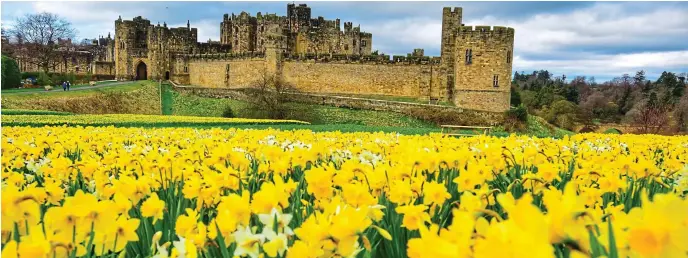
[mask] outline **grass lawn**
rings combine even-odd
[[[1,94],[24,93],[27,92],[43,92],[45,91],[44,87],[40,87],[38,88],[34,88],[12,89],[8,89],[0,91]],[[91,86],[88,84],[82,84],[78,85],[73,85],[69,88],[71,89],[82,88]],[[96,86],[101,85],[112,83],[114,83],[110,81],[98,81],[100,82],[96,82]],[[52,92],[53,91],[63,91],[62,86],[53,86]]]
[[[42,89],[35,91],[35,89],[21,89],[24,90],[34,90],[24,92],[36,92],[34,93],[27,93],[17,94],[18,92],[8,92],[2,91],[2,98],[24,99],[31,98],[29,99],[44,98],[52,98],[75,97],[92,95],[101,92],[120,92],[133,91],[142,88],[147,83],[156,83],[154,82],[143,81],[139,82],[135,82],[109,87],[96,88],[73,91],[64,91],[60,88],[59,90],[55,88],[49,92],[46,92]],[[82,85],[81,88],[91,87],[87,85]],[[74,85],[72,88],[76,88]]]

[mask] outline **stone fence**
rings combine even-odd
[[[284,93],[287,101],[292,102],[314,104],[354,109],[370,110],[394,112],[403,114],[420,119],[433,122],[437,124],[445,124],[475,126],[493,126],[499,124],[502,120],[503,114],[499,112],[495,112],[464,109],[452,106],[437,105],[373,99],[305,93],[291,92],[293,93]],[[170,82],[175,88],[179,92],[183,94],[191,94],[203,97],[216,98],[225,98],[244,101],[248,101],[250,98],[248,92],[253,89],[247,88],[238,89],[210,88],[178,85]]]

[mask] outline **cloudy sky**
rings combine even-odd
[[[546,69],[558,75],[565,73],[569,79],[576,75],[595,76],[599,82],[626,73],[633,74],[638,70],[646,70],[650,78],[654,78],[663,71],[688,72],[688,2],[296,2],[305,3],[312,7],[312,17],[323,16],[327,19],[339,19],[361,25],[361,30],[373,33],[373,48],[387,54],[407,54],[414,48],[424,48],[426,55],[439,55],[442,6],[463,7],[464,24],[469,25],[495,25],[515,27],[514,71],[529,71]],[[46,11],[59,14],[71,22],[78,31],[77,38],[94,38],[114,31],[114,21],[120,14],[124,20],[140,15],[154,23],[165,22],[172,27],[185,26],[187,19],[199,30],[199,41],[219,40],[219,24],[224,13],[238,13],[245,11],[254,15],[258,12],[285,15],[287,2],[7,2],[3,1],[1,14],[2,26],[8,27],[16,17],[29,13]]]

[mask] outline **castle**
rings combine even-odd
[[[112,74],[119,80],[164,79],[187,85],[218,88],[247,88],[264,73],[276,74],[303,92],[336,94],[387,95],[414,98],[431,102],[450,102],[461,108],[499,112],[510,108],[510,86],[512,71],[514,29],[500,26],[467,26],[462,23],[462,7],[444,7],[442,17],[441,50],[439,57],[425,56],[423,49],[415,49],[405,56],[397,55],[392,57],[372,51],[372,34],[361,31],[360,26],[354,27],[351,22],[345,22],[342,31],[340,20],[326,20],[322,17],[311,18],[311,8],[304,4],[287,4],[287,16],[259,13],[254,17],[245,12],[238,14],[225,14],[220,23],[220,40],[198,43],[198,30],[187,21],[186,27],[168,28],[166,23],[154,25],[140,16],[129,20],[116,19],[114,38],[107,47],[114,55],[106,55],[107,59],[93,64],[95,72]]]

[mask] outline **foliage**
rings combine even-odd
[[[34,79],[39,77],[40,72],[22,72],[21,74],[21,78],[23,79],[34,78]]]
[[[290,111],[289,108],[285,103],[287,102],[287,98],[286,94],[290,92],[295,92],[296,88],[291,84],[287,82],[280,76],[268,73],[265,69],[251,86],[251,90],[247,92],[249,99],[249,103],[253,104],[250,108],[257,112],[264,112],[269,118],[276,119],[284,119]]]
[[[688,250],[686,231],[688,181],[686,137],[584,134],[558,139],[516,136],[501,138],[482,136],[459,139],[437,135],[409,136],[394,134],[260,130],[167,128],[159,129],[97,127],[9,127],[2,130],[5,185],[2,189],[3,257],[45,257],[49,252],[61,257],[168,257],[170,253],[193,257],[307,257],[312,256],[365,257],[626,257],[633,256],[682,257]],[[663,241],[646,241],[660,235]]]
[[[77,79],[75,74],[73,73],[75,72],[69,72],[69,73],[65,75],[64,80],[70,82],[73,86],[77,81]]]
[[[570,102],[566,100],[561,100],[553,103],[547,110],[547,112],[544,117],[548,122],[556,125],[563,128],[571,130],[575,125],[578,120],[578,112],[579,114],[578,106],[574,103]]]
[[[93,75],[91,71],[89,70],[83,78],[83,81],[84,79],[85,83],[87,83],[91,81],[93,81]],[[77,79],[73,80],[76,81],[76,80]]]
[[[668,127],[669,119],[669,113],[666,106],[662,104],[649,101],[639,107],[637,113],[634,113],[633,120],[634,125],[640,127],[639,133],[652,133],[656,134],[661,132]]]
[[[53,84],[58,85],[62,85],[62,82],[65,81],[59,74],[55,73],[53,73],[51,77],[51,80]]]
[[[224,109],[222,113],[222,117],[228,118],[232,118],[236,117],[233,110],[231,106],[227,105]]]
[[[521,97],[519,92],[513,87],[511,87],[511,91],[510,102],[511,106],[517,106],[521,105]]]
[[[1,72],[1,87],[4,91],[4,89],[17,88],[21,86],[21,74],[18,66],[16,61],[6,56],[2,55],[1,60],[2,71]]]
[[[603,132],[606,134],[621,134],[621,133],[618,129],[612,128],[610,128],[606,130]]]
[[[522,103],[516,107],[505,111],[503,125],[504,123],[505,130],[512,132],[517,132],[526,130],[528,119],[528,113],[526,108]]]
[[[48,75],[44,72],[40,72],[36,81],[36,85],[37,84],[41,86],[51,85],[52,83],[52,81]]]
[[[547,115],[555,102],[565,100],[578,105],[580,111],[577,123],[587,125],[594,120],[599,120],[603,123],[632,123],[635,115],[640,111],[642,103],[648,102],[653,103],[660,103],[664,105],[663,109],[669,112],[678,110],[678,106],[687,86],[684,74],[676,74],[666,71],[654,82],[647,79],[644,71],[639,71],[633,76],[626,74],[600,84],[595,81],[594,77],[588,78],[581,76],[577,76],[568,83],[565,76],[555,77],[545,69],[528,74],[516,71],[512,85],[515,92],[519,93],[522,102],[528,109],[532,113]],[[669,121],[679,125],[680,121]],[[680,117],[674,117],[675,120]]]

